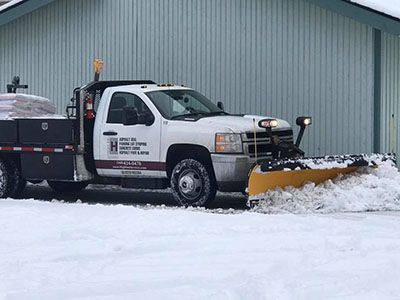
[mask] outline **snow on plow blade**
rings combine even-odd
[[[250,171],[248,184],[249,204],[252,205],[258,202],[266,192],[279,188],[283,189],[290,186],[298,188],[309,182],[313,182],[317,185],[327,180],[332,179],[341,174],[348,174],[356,171],[362,167],[378,167],[381,162],[391,160],[395,165],[396,159],[395,154],[375,154],[373,155],[355,155],[333,156],[314,158],[279,160],[260,161]]]

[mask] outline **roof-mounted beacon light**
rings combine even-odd
[[[103,60],[99,59],[95,59],[93,65],[94,63],[94,68],[95,74],[94,81],[99,81],[100,75],[103,69],[104,64]]]

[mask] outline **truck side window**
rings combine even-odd
[[[141,98],[136,95],[128,93],[120,92],[116,92],[118,93],[114,93],[111,99],[109,108],[108,112],[107,123],[116,124],[123,124],[123,111],[124,107],[133,107],[137,112],[140,115],[151,113],[150,109],[147,106],[142,100]]]

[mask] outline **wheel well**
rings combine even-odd
[[[166,163],[166,167],[168,178],[170,178],[173,169],[178,162],[184,159],[188,158],[192,158],[197,160],[201,162],[211,171],[211,175],[215,177],[210,153],[207,148],[198,145],[186,144],[176,144],[170,146],[167,153]]]
[[[16,154],[4,154],[4,153],[0,155],[0,159],[7,160],[12,160],[17,166],[17,167],[21,168],[21,162],[20,155]]]

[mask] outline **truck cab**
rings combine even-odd
[[[113,86],[104,90],[94,115],[93,140],[94,182],[118,182],[125,187],[164,188],[171,187],[175,200],[181,205],[205,205],[212,201],[217,190],[225,192],[245,192],[248,172],[257,159],[272,157],[272,138],[265,130],[257,125],[259,121],[269,117],[248,115],[230,115],[200,93],[187,87],[168,84],[141,84]],[[277,123],[273,130],[273,139],[293,142],[293,132],[289,124],[283,120],[275,119]]]

